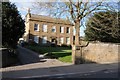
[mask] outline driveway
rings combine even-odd
[[[19,54],[19,59],[22,65],[14,66],[3,68],[0,69],[0,71],[6,72],[7,70],[7,72],[10,71],[25,70],[31,69],[42,68],[55,67],[59,66],[63,66],[72,65],[72,63],[65,63],[60,61],[56,59],[43,59],[39,58],[39,54],[32,51],[23,47],[19,46],[18,45],[18,49],[20,53]]]
[[[20,46],[18,46],[19,55],[19,59],[22,64],[26,64],[35,63],[40,61],[39,54],[27,49]]]

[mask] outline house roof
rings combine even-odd
[[[69,20],[57,18],[53,18],[48,16],[38,15],[34,14],[29,15],[31,16],[30,19],[30,20],[37,21],[45,22],[58,24],[62,24],[69,25],[73,25]]]

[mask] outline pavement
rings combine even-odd
[[[91,73],[104,70],[111,69],[118,69],[118,63],[106,64],[94,64],[96,63],[88,64],[84,64],[74,65],[71,63],[64,63],[60,61],[59,61],[56,59],[43,59],[46,61],[42,62],[41,63],[41,59],[40,59],[38,54],[31,51],[27,49],[20,47],[19,48],[21,54],[22,52],[21,57],[22,60],[21,60],[24,65],[20,65],[11,67],[3,68],[0,69],[0,72],[2,72],[2,78],[33,78],[42,77],[40,78],[44,77],[57,76],[65,75],[76,74]]]

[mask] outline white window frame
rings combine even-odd
[[[67,27],[68,31],[66,29],[66,33],[70,33],[70,27]]]
[[[39,43],[39,36],[34,36],[34,41],[35,43]]]
[[[63,44],[64,42],[64,37],[60,37],[60,44]]]
[[[60,26],[60,33],[64,33],[64,27]]]
[[[56,32],[56,26],[52,26],[52,32]],[[55,31],[53,31],[54,28]]]
[[[34,31],[39,31],[39,24],[36,24],[35,22],[34,27]],[[35,30],[35,27],[37,27],[37,30]],[[38,26],[35,26],[36,25]]]
[[[66,44],[70,44],[70,37],[66,37]]]
[[[46,44],[47,42],[47,36],[42,36],[42,44]]]
[[[47,32],[47,25],[45,24],[43,24],[42,29],[43,32]]]
[[[74,37],[76,33],[76,30],[74,26],[73,28],[73,33]]]

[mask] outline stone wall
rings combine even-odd
[[[82,50],[80,47],[80,50],[73,50],[73,54],[75,54],[75,61],[76,59],[75,63],[80,63],[80,61],[81,59],[78,60],[78,55],[80,59],[81,58],[84,59],[84,63],[88,62],[103,63],[114,63],[119,61],[118,56],[120,53],[120,44],[105,43],[101,43],[97,42],[99,43],[88,43],[90,44],[86,47],[82,47]]]
[[[18,57],[19,56],[15,55],[19,53],[13,54],[15,53],[11,53],[7,50],[9,49],[0,49],[1,54],[0,52],[0,54],[2,58],[1,62],[2,64],[0,67],[0,68],[3,67],[8,67],[14,65],[19,62]]]

